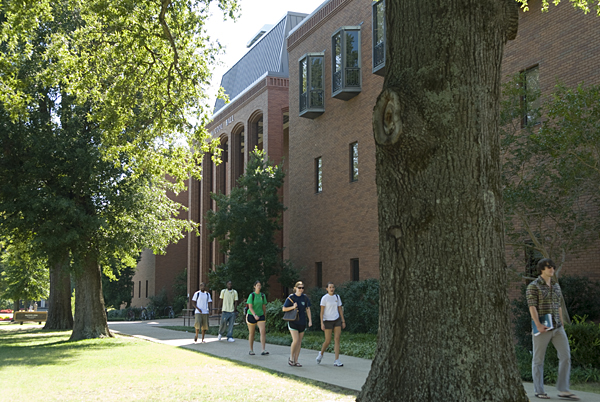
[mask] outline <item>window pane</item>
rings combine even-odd
[[[324,104],[323,77],[324,58],[320,56],[318,57],[310,57],[310,102],[309,107],[323,107]]]
[[[302,93],[306,93],[307,89],[307,61],[308,60],[304,59],[300,62],[301,92]]]
[[[355,68],[359,67],[359,46],[358,39],[359,35],[358,31],[352,30],[354,31],[345,31],[346,39],[346,67]]]
[[[385,20],[384,7],[384,3],[383,1],[376,5],[375,22],[374,27],[375,31],[374,35],[375,39],[375,44],[378,45],[383,43],[385,38],[384,37],[384,26]]]
[[[318,193],[322,192],[322,158],[320,157],[315,159],[315,174],[316,188],[316,192]]]
[[[339,33],[334,36],[334,72],[341,71],[342,67],[342,52],[341,37],[341,33]]]
[[[359,143],[355,142],[350,145],[350,167],[351,171],[350,178],[351,181],[357,181],[358,179],[358,144]]]

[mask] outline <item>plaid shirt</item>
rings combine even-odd
[[[551,286],[548,286],[543,278],[540,276],[527,286],[526,294],[527,302],[529,307],[533,306],[537,308],[539,318],[547,314],[551,314],[555,329],[562,326],[559,310],[561,306],[561,288],[553,276],[551,279]]]

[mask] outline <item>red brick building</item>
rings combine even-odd
[[[381,89],[385,72],[385,41],[384,0],[328,0],[308,16],[290,13],[260,39],[248,53],[223,78],[222,84],[231,99],[229,104],[217,102],[213,121],[207,128],[223,149],[222,164],[215,166],[207,154],[203,162],[203,181],[190,181],[189,194],[190,218],[202,225],[201,235],[187,237],[188,290],[191,295],[213,267],[225,260],[216,243],[208,241],[206,226],[202,224],[206,211],[214,207],[210,192],[228,193],[243,170],[250,150],[257,146],[266,150],[269,157],[279,163],[284,157],[287,174],[284,190],[284,204],[289,208],[284,215],[284,228],[281,240],[285,248],[284,255],[298,267],[303,267],[302,276],[308,287],[379,277],[377,198],[375,179],[375,148],[372,131],[372,110]],[[533,0],[527,13],[521,12],[518,37],[506,45],[503,69],[504,76],[527,70],[534,70],[543,94],[549,94],[558,79],[570,87],[582,81],[594,85],[600,81],[600,25],[595,15],[584,15],[565,2],[545,13],[539,12],[540,0]],[[600,281],[600,243],[580,256],[569,256],[562,273],[586,275]],[[508,261],[518,271],[523,271],[527,262],[523,260]]]
[[[253,46],[223,77],[221,84],[231,102],[227,104],[217,99],[213,121],[205,128],[210,132],[213,139],[220,141],[222,163],[215,165],[212,161],[210,155],[205,155],[202,163],[203,177],[201,181],[191,180],[189,187],[190,219],[201,224],[200,236],[189,236],[188,241],[188,290],[191,296],[198,289],[200,282],[208,282],[208,272],[226,260],[216,241],[209,242],[209,234],[204,219],[207,211],[216,207],[210,197],[210,193],[229,194],[238,177],[244,173],[244,168],[249,158],[249,154],[255,147],[266,152],[267,156],[277,164],[281,163],[284,157],[287,161],[289,116],[288,95],[289,84],[288,71],[288,57],[285,45],[287,34],[307,15],[289,12],[277,24],[265,31],[257,41],[252,40]],[[275,281],[271,285],[271,294],[277,294],[282,291]],[[233,278],[235,288],[247,287],[246,291],[250,292],[253,284],[237,284]],[[283,196],[287,200],[287,184]],[[213,300],[218,301],[215,294]]]

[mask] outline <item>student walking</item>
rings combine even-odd
[[[233,335],[233,331],[235,318],[235,314],[238,300],[238,292],[232,288],[232,281],[227,281],[227,288],[222,290],[220,294],[220,299],[222,299],[222,312],[221,321],[218,333],[218,341],[220,341],[227,328],[227,338],[228,342],[234,342]]]
[[[198,338],[199,330],[201,330],[201,343],[205,343],[205,334],[209,327],[209,315],[210,311],[209,304],[213,302],[209,292],[205,288],[205,284],[201,282],[199,291],[195,292],[192,299],[192,304],[195,309],[195,335],[194,342],[197,342]]]
[[[561,305],[561,289],[554,275],[555,271],[555,263],[550,259],[545,258],[538,262],[537,267],[540,276],[527,286],[526,295],[531,318],[539,333],[532,335],[533,345],[532,373],[535,396],[541,399],[551,399],[544,391],[544,361],[547,347],[549,342],[553,343],[558,355],[559,362],[556,386],[559,392],[558,396],[564,400],[579,400],[579,397],[569,391],[571,360],[569,342],[564,328],[563,313]],[[548,317],[548,327],[542,323],[544,317]]]
[[[339,359],[340,341],[341,333],[342,329],[346,327],[343,311],[341,299],[335,292],[335,286],[333,282],[329,282],[327,286],[327,293],[322,298],[320,302],[320,314],[321,328],[325,334],[325,340],[319,353],[316,359],[317,363],[320,364],[324,354],[331,341],[332,333],[334,333],[334,349],[335,355],[334,366],[338,367],[342,367],[343,365]]]
[[[253,349],[256,326],[258,326],[260,333],[260,338],[262,349],[261,355],[267,355],[270,353],[265,350],[266,344],[266,335],[265,328],[266,322],[265,318],[266,314],[266,306],[267,302],[264,294],[260,292],[262,285],[260,281],[256,281],[254,285],[254,292],[250,294],[247,300],[248,312],[246,316],[246,320],[249,331],[249,344],[250,348],[249,355],[255,355]]]
[[[282,308],[284,312],[298,309],[298,321],[288,321],[288,328],[292,337],[292,343],[290,349],[290,356],[288,363],[290,366],[303,367],[298,361],[299,354],[301,349],[301,344],[308,319],[308,327],[312,326],[312,320],[310,310],[311,303],[309,299],[304,293],[305,285],[300,281],[295,284],[294,289],[295,293],[289,296],[286,299]]]

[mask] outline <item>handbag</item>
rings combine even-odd
[[[283,319],[285,321],[298,321],[299,319],[299,312],[297,308],[293,308],[295,309],[284,312]],[[293,300],[288,296],[287,300],[288,298],[293,304]]]

